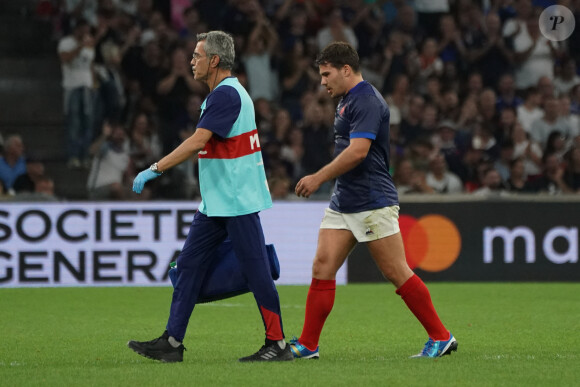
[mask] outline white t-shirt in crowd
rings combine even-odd
[[[564,96],[568,94],[573,87],[579,84],[580,84],[580,76],[576,75],[575,75],[571,81],[567,81],[562,79],[563,78],[556,77],[553,82],[554,87],[558,96]]]
[[[248,80],[248,92],[254,101],[259,98],[264,98],[269,101],[272,101],[276,99],[278,91],[278,80],[276,74],[272,69],[270,64],[271,56],[265,51],[263,54],[254,54],[242,56],[242,62],[243,62]]]
[[[459,177],[451,172],[447,171],[441,180],[438,180],[432,172],[428,172],[426,176],[426,183],[431,187],[438,193],[450,193],[450,194],[463,192],[463,185]]]
[[[532,123],[535,121],[543,117],[544,111],[537,107],[530,111],[522,104],[517,107],[517,118],[520,123],[526,132],[530,134]]]
[[[104,143],[98,155],[93,159],[91,168],[87,182],[87,186],[88,190],[106,186],[116,183],[121,184],[123,181],[123,176],[129,165],[130,155],[129,143],[127,140],[126,142],[121,150],[113,150],[109,144]]]
[[[422,13],[446,13],[450,11],[449,4],[449,0],[414,0],[415,11]]]
[[[95,52],[94,48],[83,47],[79,54],[71,61],[67,63],[61,63],[62,74],[63,78],[62,83],[63,88],[68,89],[72,89],[80,87],[93,87],[93,81],[91,67],[95,56]],[[73,36],[66,36],[59,41],[58,48],[58,53],[69,52],[74,50],[78,47],[79,43]]]
[[[553,69],[554,63],[548,43],[549,41],[543,35],[539,37],[530,56],[515,69],[515,81],[517,89],[522,90],[532,86],[536,86],[539,80],[543,75],[553,80],[554,78],[554,73]],[[514,52],[519,53],[527,51],[534,43],[525,25],[520,25],[520,32],[514,38],[513,42],[514,48]]]

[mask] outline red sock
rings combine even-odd
[[[320,335],[325,322],[333,307],[335,298],[336,280],[321,280],[313,278],[309,290],[306,303],[305,320],[302,333],[299,339],[300,343],[310,350],[315,350],[318,346]]]
[[[401,297],[408,307],[424,327],[430,338],[436,341],[449,339],[449,332],[444,326],[438,316],[432,303],[429,291],[421,279],[415,274],[404,283],[396,292]]]

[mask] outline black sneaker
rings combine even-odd
[[[294,357],[292,354],[289,344],[286,344],[285,348],[281,349],[277,342],[270,340],[266,339],[265,345],[261,347],[259,351],[252,355],[245,357],[239,359],[240,362],[247,362],[270,361],[293,361]]]
[[[132,341],[127,342],[128,347],[137,353],[148,358],[165,362],[183,362],[183,353],[185,349],[182,343],[178,347],[174,347],[168,342],[169,336],[166,330],[161,337],[153,340],[144,342]]]

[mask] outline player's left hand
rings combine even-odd
[[[161,175],[161,173],[157,173],[148,168],[148,169],[144,170],[137,175],[134,180],[132,190],[138,194],[140,194],[142,191],[146,182],[154,179]]]
[[[302,178],[297,184],[295,190],[296,195],[300,197],[304,197],[308,198],[312,194],[318,190],[321,184],[318,180],[315,175],[309,175]]]

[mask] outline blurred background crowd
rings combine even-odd
[[[539,14],[548,6],[556,4],[568,7],[579,21],[580,1],[502,0],[262,0],[39,0],[34,10],[36,17],[50,22],[55,50],[62,67],[64,163],[72,170],[86,169],[86,198],[93,200],[199,199],[195,157],[161,176],[140,197],[131,193],[132,178],[192,134],[199,118],[201,103],[210,90],[192,77],[190,63],[198,33],[219,29],[233,34],[236,44],[235,74],[254,100],[259,133],[271,194],[274,199],[296,199],[292,189],[300,177],[314,172],[333,159],[333,123],[336,103],[321,86],[314,60],[318,52],[333,40],[347,41],[357,48],[361,60],[363,77],[382,93],[391,111],[391,172],[401,195],[463,193],[485,196],[519,194],[580,194],[580,79],[578,72],[580,33],[575,30],[565,42],[550,41],[539,31]],[[55,199],[54,181],[43,172],[42,161],[29,156],[20,135],[1,129],[0,186],[2,195],[32,195]],[[328,199],[332,186],[323,186],[315,197]]]

